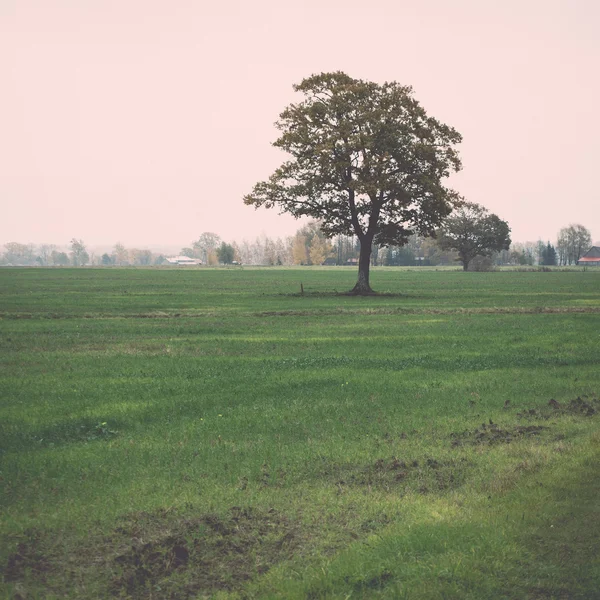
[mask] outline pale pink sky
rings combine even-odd
[[[600,161],[600,2],[596,0],[277,0],[234,1],[172,0],[0,0],[0,245],[10,241],[65,244],[74,236],[90,244],[187,245],[205,231],[214,231],[227,240],[292,234],[299,224],[289,217],[244,206],[241,197],[282,162],[283,155],[269,145],[278,136],[273,124],[281,110],[295,98],[291,85],[313,73],[340,69],[357,78],[413,85],[417,98],[430,114],[457,128],[465,138],[460,150],[465,168],[452,183],[469,201],[481,203],[510,223],[515,241],[554,239],[559,228],[578,221],[600,239],[600,199],[597,186]]]

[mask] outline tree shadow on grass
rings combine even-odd
[[[372,299],[377,298],[391,298],[414,299],[421,299],[426,297],[426,296],[407,293],[385,292],[375,292],[367,294],[360,294],[350,291],[339,291],[335,290],[331,291],[319,291],[309,290],[311,291],[298,292],[294,292],[274,294],[273,297],[313,298],[334,298],[339,297],[368,298]]]

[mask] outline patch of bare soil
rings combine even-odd
[[[17,582],[24,579],[26,575],[34,577],[39,581],[44,582],[53,569],[51,563],[43,553],[40,547],[41,532],[35,529],[31,529],[24,532],[17,544],[15,552],[10,555],[4,568],[0,570],[3,574],[3,578],[6,583],[10,583]]]
[[[594,416],[600,409],[600,398],[590,398],[584,395],[571,400],[564,405],[553,399],[550,400],[548,404],[554,411],[556,411],[568,414],[574,414],[586,416]]]
[[[300,529],[278,511],[233,507],[225,517],[210,513],[198,516],[178,514],[173,510],[128,515],[109,535],[93,536],[58,550],[53,546],[48,532],[45,537],[32,532],[28,540],[20,541],[4,567],[4,580],[30,590],[51,590],[60,595],[79,587],[88,591],[80,596],[144,598],[189,598],[213,593],[219,590],[239,590],[249,581],[271,569],[273,565],[292,557],[301,543]]]
[[[528,419],[547,419],[553,417],[564,415],[574,415],[590,417],[600,412],[600,398],[596,397],[590,397],[585,394],[567,402],[560,402],[554,399],[550,399],[546,408],[538,409],[534,408],[526,409],[516,414],[518,417]]]
[[[132,538],[131,546],[116,556],[113,562],[113,571],[119,572],[112,577],[111,589],[115,594],[125,593],[134,597],[146,597],[147,590],[160,583],[162,591],[169,589],[168,578],[178,573],[186,576],[172,578],[171,586],[177,597],[188,597],[198,593],[221,589],[232,590],[256,576],[266,572],[274,564],[292,556],[298,541],[297,531],[284,516],[272,509],[264,513],[250,508],[233,507],[225,518],[214,515],[168,521],[168,525],[139,537],[141,531],[155,528],[148,521],[145,515],[131,518],[129,523],[120,529],[120,533]]]
[[[380,489],[401,491],[409,488],[418,490],[421,494],[455,488],[464,483],[468,466],[467,459],[463,458],[459,460],[438,460],[434,458],[427,458],[420,461],[416,460],[403,460],[396,457],[392,457],[386,460],[380,459],[366,465],[346,465],[336,471],[336,484],[342,491],[345,486],[366,486]]]
[[[537,436],[542,432],[549,429],[549,427],[537,425],[521,426],[515,426],[504,429],[495,424],[490,420],[489,424],[483,423],[480,427],[473,430],[466,430],[462,432],[455,432],[451,433],[451,445],[454,447],[465,445],[492,445],[500,443],[510,443],[513,441],[527,437]]]

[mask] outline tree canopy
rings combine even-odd
[[[329,237],[339,234],[356,235],[360,241],[359,274],[353,293],[364,294],[372,293],[369,281],[369,267],[372,244],[402,246],[413,233],[431,235],[460,200],[458,194],[444,185],[442,180],[462,167],[455,147],[462,139],[456,130],[429,116],[413,96],[412,88],[393,82],[381,84],[355,79],[341,72],[312,75],[293,88],[305,96],[303,100],[286,108],[275,125],[282,134],[273,144],[291,155],[267,180],[256,184],[252,192],[243,198],[245,203],[256,207],[277,208],[296,217],[311,216],[320,220],[322,232]]]
[[[438,234],[439,245],[444,249],[453,249],[457,251],[464,270],[468,270],[469,263],[477,256],[489,256],[495,252],[509,249],[511,241],[510,236],[510,229],[508,224],[479,204],[463,202],[445,222],[443,227]]]

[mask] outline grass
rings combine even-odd
[[[0,497],[2,501],[0,564],[7,597],[95,597],[339,598],[593,598],[600,587],[598,488],[598,388],[597,357],[600,274],[592,271],[464,273],[457,271],[375,269],[372,282],[381,297],[353,298],[339,294],[353,286],[355,273],[346,269],[114,269],[5,269],[0,271]]]

